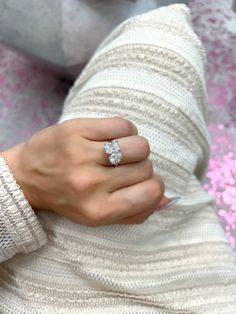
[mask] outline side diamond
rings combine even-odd
[[[122,154],[120,153],[114,153],[109,156],[109,161],[110,159],[111,164],[116,165],[118,165],[121,160]]]

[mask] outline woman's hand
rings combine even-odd
[[[130,121],[115,116],[115,118],[97,118],[75,119],[43,129],[31,137],[26,143],[20,144],[2,153],[30,204],[36,210],[50,210],[75,222],[89,226],[95,226],[113,224],[142,223],[159,207],[169,201],[164,196],[164,185],[160,177],[153,176],[153,168],[152,163],[148,158],[150,150],[148,141],[143,137],[138,135],[137,129]],[[118,139],[123,156],[122,160],[118,167],[111,166],[104,149],[104,143],[108,140]]]

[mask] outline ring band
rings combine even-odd
[[[115,166],[118,166],[122,158],[122,154],[120,148],[118,140],[111,140],[113,141],[108,141],[108,142],[104,144],[105,151],[108,156],[108,158],[111,164]]]

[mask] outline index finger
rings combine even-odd
[[[70,128],[73,128],[72,131],[76,132],[80,135],[89,140],[96,141],[104,141],[110,139],[110,140],[122,137],[130,136],[134,135],[138,135],[138,131],[136,126],[129,120],[121,117],[114,117],[110,118],[81,118],[71,119],[62,123],[70,123]]]

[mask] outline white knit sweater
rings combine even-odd
[[[0,283],[0,314],[85,313],[114,314],[189,313],[236,313],[236,261],[214,211],[215,201],[202,189],[201,182],[205,173],[209,156],[209,138],[206,124],[207,114],[204,75],[204,52],[200,42],[191,29],[189,9],[183,5],[174,5],[152,11],[124,22],[103,42],[68,95],[60,122],[77,117],[111,117],[117,115],[130,119],[138,128],[139,134],[148,138],[151,149],[150,157],[154,165],[154,170],[162,176],[165,182],[167,196],[181,195],[182,200],[171,208],[155,212],[141,225],[112,225],[93,228],[76,224],[51,212],[39,212],[36,216],[15,181],[3,159],[0,159]]]

